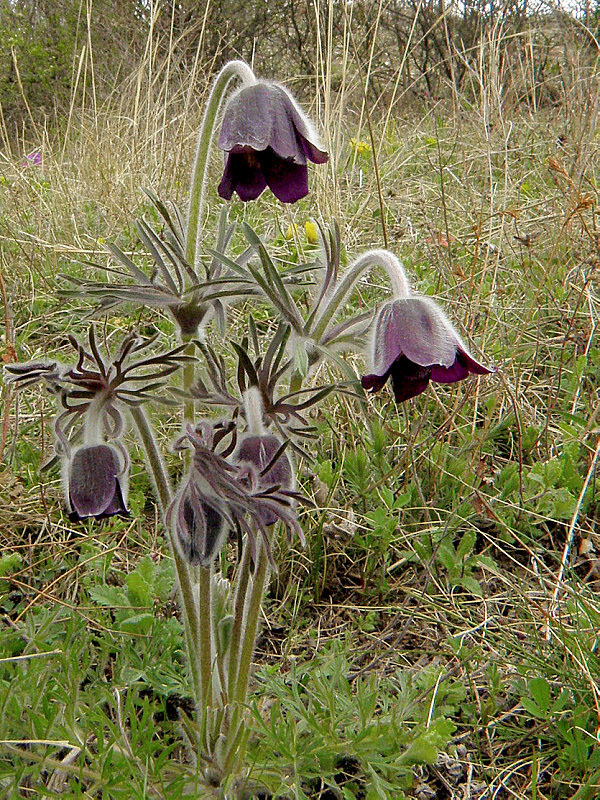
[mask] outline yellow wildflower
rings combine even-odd
[[[356,151],[359,156],[361,156],[371,152],[371,148],[370,144],[364,141],[356,139],[354,136],[350,140],[350,144],[352,148]]]
[[[317,244],[319,240],[317,226],[312,221],[307,221],[305,224],[305,232],[307,241],[311,244]]]

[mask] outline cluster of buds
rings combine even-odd
[[[230,534],[246,535],[254,560],[256,556],[256,533],[260,535],[269,558],[273,564],[268,528],[278,522],[305,541],[293,509],[299,494],[295,490],[295,479],[293,467],[285,451],[286,447],[276,436],[264,433],[246,433],[236,445],[237,436],[234,426],[202,421],[175,442],[175,449],[192,448],[191,467],[167,512],[167,521],[173,528],[180,555],[191,565],[209,566],[215,559]],[[254,408],[262,415],[262,401],[259,394],[251,391],[246,395],[246,404],[253,407],[249,417],[254,420]]]

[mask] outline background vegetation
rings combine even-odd
[[[136,253],[135,217],[153,212],[139,187],[150,187],[163,198],[185,203],[189,167],[209,77],[230,56],[253,59],[259,74],[288,81],[317,119],[332,156],[326,170],[310,174],[314,192],[291,210],[267,195],[249,207],[234,203],[231,216],[255,225],[285,265],[313,257],[303,229],[308,218],[339,219],[347,258],[384,242],[403,259],[418,291],[438,297],[479,355],[498,366],[496,377],[434,389],[399,408],[384,394],[360,405],[338,396],[316,419],[321,445],[303,487],[318,506],[303,517],[308,547],[283,553],[267,602],[253,697],[253,776],[281,798],[594,798],[600,794],[598,629],[598,489],[600,353],[596,337],[599,314],[599,176],[598,8],[588,6],[575,15],[547,5],[419,2],[212,2],[5,2],[0,3],[0,270],[4,323],[1,355],[4,362],[60,353],[66,334],[83,330],[83,314],[57,297],[59,273],[83,274],[86,260],[106,260],[104,241]],[[0,523],[0,786],[5,797],[179,797],[188,766],[177,735],[178,711],[190,709],[169,562],[147,479],[138,458],[132,478],[131,519],[74,527],[63,513],[59,475],[37,472],[52,449],[52,401],[39,393],[13,397],[4,387],[1,430]],[[365,307],[386,296],[383,278],[363,284],[353,301]],[[136,322],[141,331],[171,333],[170,322],[143,311]],[[105,321],[104,336],[131,324],[125,313]],[[168,415],[159,420],[167,443],[177,424]],[[248,308],[231,311],[242,337]],[[213,220],[221,203],[213,192],[208,209]]]

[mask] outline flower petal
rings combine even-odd
[[[234,191],[238,193],[241,200],[245,202],[256,199],[268,185],[263,174],[260,160],[252,153],[229,153],[226,159],[225,171],[217,192],[223,199],[230,200]]]
[[[395,362],[390,371],[393,389],[396,402],[402,402],[418,395],[424,391],[428,386],[432,371],[430,368],[422,367],[411,362],[405,357],[401,357]]]
[[[391,375],[389,370],[382,375],[370,374],[361,377],[361,386],[368,392],[373,393],[381,390]]]
[[[275,196],[283,203],[294,203],[308,194],[308,170],[306,164],[297,164],[289,160],[283,160],[268,151],[262,156],[263,172],[267,184]]]
[[[299,139],[305,157],[318,164],[326,163],[328,159],[328,155],[319,142],[319,138],[312,124],[290,93],[283,87],[277,85],[277,88],[285,98],[284,101],[287,113],[293,125]]]
[[[175,517],[175,526],[176,540],[181,553],[188,563],[196,566],[200,565],[207,566],[213,561],[220,549],[228,530],[228,526],[218,507],[219,503],[214,504],[200,497],[194,486],[191,482],[187,482],[179,496],[177,513]]]
[[[248,462],[254,465],[261,474],[259,483],[263,487],[278,485],[286,489],[292,489],[294,482],[294,478],[291,464],[285,452],[281,453],[267,471],[263,472],[273,460],[282,447],[282,443],[276,436],[268,435],[248,435],[241,441],[236,451],[234,458],[236,462]]]
[[[490,374],[493,370],[484,366],[471,357],[469,353],[458,348],[455,361],[450,367],[443,367],[435,366],[432,368],[431,379],[436,382],[441,383],[450,383],[459,381],[465,378],[470,374]]]
[[[399,356],[404,355],[411,361],[421,366],[431,366],[436,365],[449,367],[454,363],[458,346],[464,349],[461,339],[443,312],[432,300],[425,298],[410,297],[393,300],[384,305],[377,320],[374,335],[374,373],[381,374],[386,373]]]
[[[307,139],[300,135],[300,144],[307,159],[317,164],[322,164],[328,162],[328,153],[315,145]]]
[[[257,83],[243,88],[231,97],[226,107],[218,143],[219,147],[226,151],[232,151],[237,148],[246,147],[258,152],[263,151],[270,146],[282,159],[289,159],[299,163],[306,163],[306,157],[297,135],[293,118],[288,109],[289,97],[278,85],[263,82]]]

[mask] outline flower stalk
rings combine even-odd
[[[143,409],[135,405],[131,410],[131,415],[137,430],[146,458],[146,464],[154,481],[158,501],[172,556],[175,564],[176,580],[181,605],[188,656],[194,691],[196,706],[200,712],[203,707],[204,694],[197,648],[197,644],[200,640],[197,605],[189,568],[180,554],[172,532],[171,526],[166,523],[166,512],[171,502],[172,492],[168,475],[157,445],[154,433]]]
[[[188,217],[185,242],[185,252],[187,263],[194,269],[196,265],[200,224],[204,215],[204,211],[208,164],[211,144],[213,140],[218,113],[230,83],[235,78],[239,78],[244,85],[251,85],[257,81],[254,74],[248,65],[244,61],[235,60],[227,63],[220,71],[215,79],[209,96],[197,142],[196,154],[193,166],[189,200]]]

